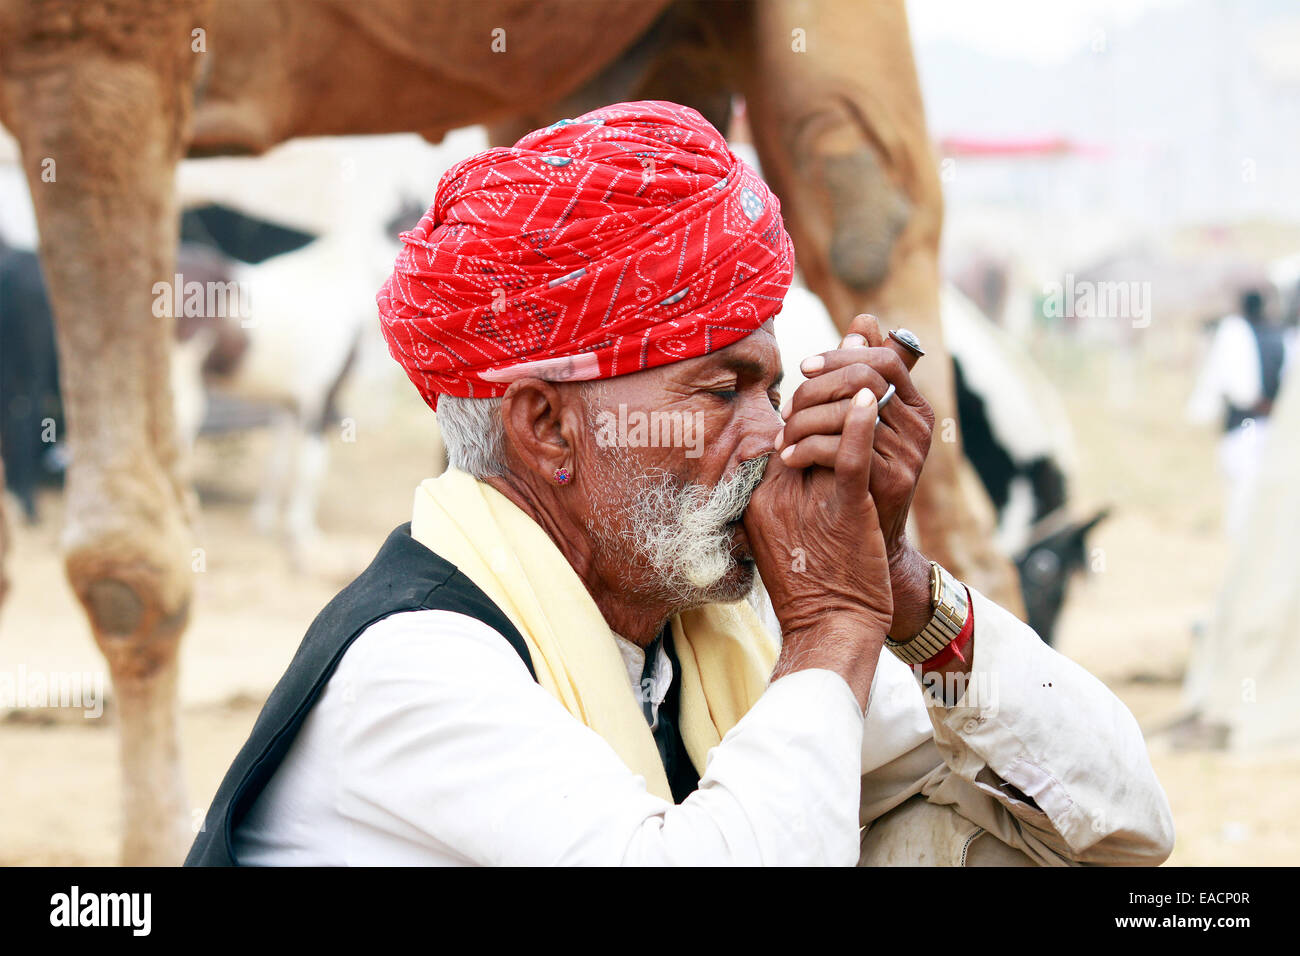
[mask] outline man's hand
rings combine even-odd
[[[745,533],[782,630],[782,651],[772,678],[804,668],[827,668],[845,676],[864,710],[878,656],[893,616],[888,559],[870,486],[877,405],[869,389],[863,389],[856,401],[850,400],[833,467],[790,468],[774,456],[769,458],[764,479],[754,492],[743,516]]]
[[[875,431],[870,491],[877,508],[889,560],[895,611],[889,634],[902,641],[918,633],[930,619],[929,563],[912,547],[906,536],[907,516],[930,444],[934,425],[934,412],[912,383],[906,359],[916,359],[901,346],[882,335],[874,316],[856,316],[840,348],[806,359],[800,368],[809,380],[802,384],[782,412],[787,423],[775,443],[783,462],[790,467],[832,466],[852,395],[867,387],[880,399],[892,383],[896,391],[895,399],[880,412],[880,422]]]

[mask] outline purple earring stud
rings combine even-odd
[[[571,475],[567,468],[562,467],[556,469],[554,473],[555,481],[559,484],[567,484],[570,480]]]

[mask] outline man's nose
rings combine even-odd
[[[745,461],[775,452],[775,439],[783,427],[784,422],[778,410],[772,407],[769,401],[763,400],[751,409],[745,409],[744,434],[738,446],[739,460]]]

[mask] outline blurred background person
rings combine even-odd
[[[1224,424],[1218,450],[1220,468],[1227,483],[1224,522],[1228,536],[1236,538],[1242,530],[1259,469],[1271,436],[1271,416],[1291,354],[1282,324],[1274,319],[1263,288],[1250,288],[1241,294],[1239,312],[1222,317],[1216,325],[1213,339],[1188,406],[1188,416],[1193,422],[1206,424],[1217,419]]]

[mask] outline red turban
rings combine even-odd
[[[779,202],[753,169],[729,151],[721,134],[694,109],[665,101],[617,103],[527,134],[511,148],[493,148],[460,162],[443,175],[433,204],[414,229],[404,234],[394,271],[377,296],[382,329],[392,354],[433,409],[440,395],[500,397],[511,380],[529,375],[551,380],[588,380],[626,374],[709,353],[740,340],[779,312],[793,275],[793,247],[780,217]]]

